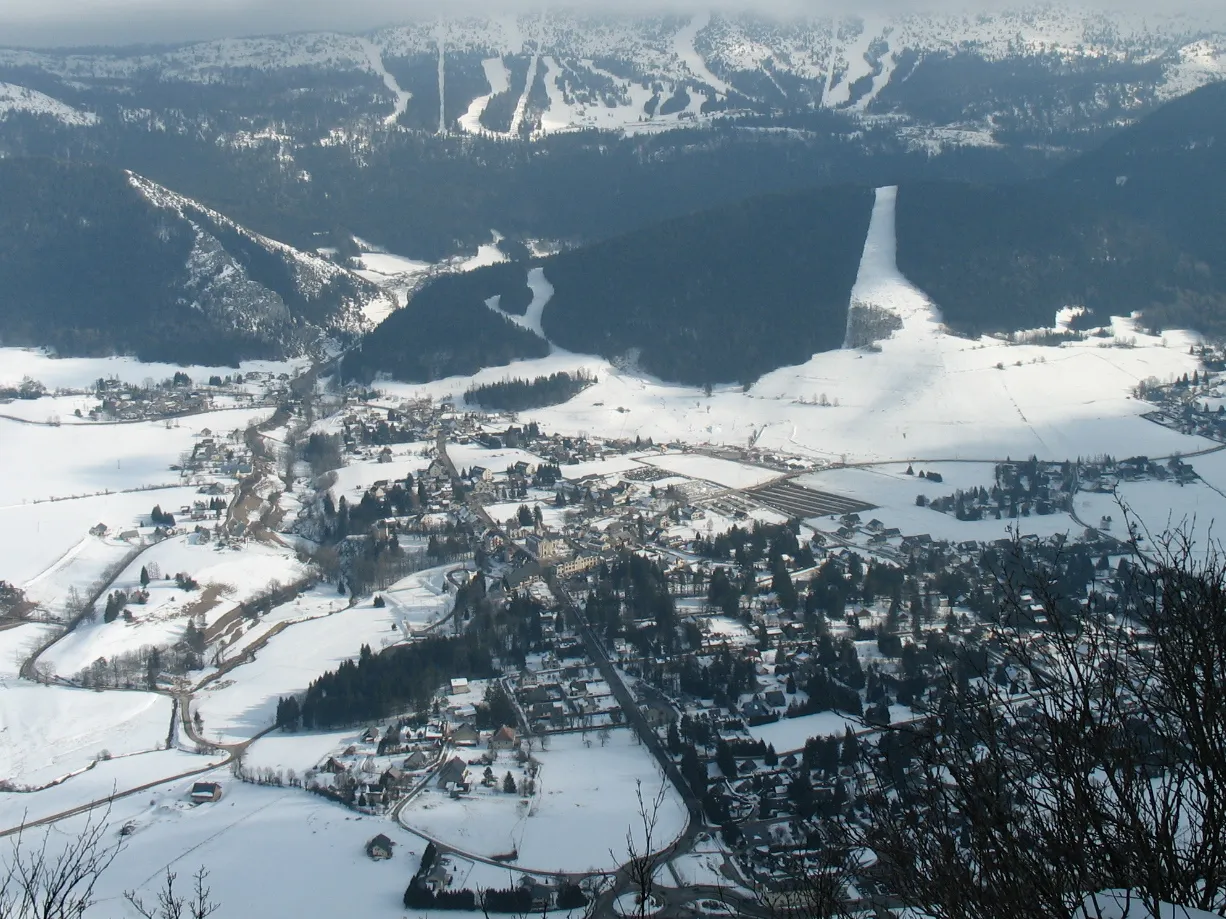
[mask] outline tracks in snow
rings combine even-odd
[[[404,90],[400,87],[396,79],[385,67],[380,49],[370,39],[360,38],[356,41],[362,49],[373,72],[381,77],[385,85],[395,96],[394,112],[383,120],[387,126],[394,125],[402,114],[407,110],[408,101],[412,98],[412,93]],[[440,75],[440,110],[442,106],[442,88]],[[441,68],[441,50],[442,46],[440,41],[440,70]],[[442,118],[440,113],[440,123]]]

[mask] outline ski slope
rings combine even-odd
[[[711,14],[707,12],[692,17],[688,23],[676,34],[673,44],[674,51],[685,67],[698,81],[713,88],[719,93],[725,95],[732,89],[729,85],[711,72],[706,62],[695,46],[695,40],[699,32],[703,31],[710,24]]]
[[[898,314],[904,326],[873,350],[844,349],[815,355],[807,362],[766,374],[745,392],[738,386],[717,387],[709,397],[696,387],[668,383],[613,365],[601,358],[556,351],[547,357],[420,385],[380,384],[389,393],[451,395],[458,400],[471,385],[583,369],[599,381],[565,404],[521,413],[521,421],[536,420],[549,431],[706,444],[754,445],[824,462],[875,462],[913,458],[991,460],[1033,455],[1054,460],[1104,454],[1164,456],[1203,449],[1212,443],[1158,426],[1141,417],[1151,407],[1132,398],[1132,389],[1145,378],[1169,379],[1199,366],[1187,352],[1197,336],[1173,330],[1160,337],[1145,335],[1130,318],[1115,319],[1109,337],[1066,343],[1061,347],[1015,344],[994,338],[968,339],[947,335],[930,300],[898,271],[895,259],[895,189],[879,190],[852,298]]]

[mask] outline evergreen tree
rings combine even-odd
[[[773,744],[769,744],[764,757],[764,764],[768,767],[772,768],[778,766],[779,758]]]
[[[860,761],[860,748],[859,739],[852,730],[850,726],[845,729],[845,733],[842,746],[841,759],[842,764],[846,766],[854,766]]]

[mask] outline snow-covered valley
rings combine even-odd
[[[665,383],[627,366],[549,346],[550,355],[420,385],[377,380],[368,388],[311,378],[307,359],[219,368],[145,364],[131,359],[55,359],[31,350],[0,349],[0,385],[37,379],[50,393],[0,405],[0,579],[23,592],[22,609],[0,624],[0,832],[41,820],[58,836],[82,825],[81,809],[97,803],[127,840],[89,916],[114,915],[129,888],[150,895],[167,867],[187,873],[207,863],[221,900],[315,918],[358,906],[371,915],[400,915],[402,890],[432,841],[444,850],[453,887],[497,888],[560,874],[606,878],[635,831],[635,794],[663,788],[654,846],[685,848],[668,872],[679,887],[689,873],[742,891],[723,846],[688,822],[685,803],[623,717],[606,672],[531,656],[505,678],[526,700],[520,719],[554,718],[556,709],[531,695],[547,674],[575,696],[580,719],[519,758],[492,736],[478,748],[455,738],[477,718],[489,677],[432,693],[412,747],[387,753],[392,717],[344,727],[276,730],[285,699],[306,699],[313,682],[347,662],[471,629],[459,597],[479,565],[477,550],[443,546],[483,513],[507,532],[532,528],[538,548],[551,528],[570,533],[580,512],[595,517],[591,532],[614,533],[618,502],[692,501],[687,519],[661,515],[653,551],[673,563],[699,564],[689,545],[740,526],[795,524],[811,543],[894,564],[908,536],[983,546],[1014,534],[1044,540],[1112,529],[1113,493],[1080,489],[1060,511],[967,519],[928,506],[992,484],[1001,467],[1032,456],[1047,464],[1142,456],[1166,469],[1192,464],[1198,480],[1122,480],[1117,492],[1153,532],[1199,513],[1195,539],[1205,541],[1204,519],[1226,511],[1226,470],[1218,442],[1156,422],[1138,387],[1158,388],[1200,369],[1194,333],[1146,334],[1127,316],[1094,334],[1052,345],[949,334],[931,300],[898,270],[895,187],[878,188],[851,299],[888,330],[871,343],[824,352],[744,386],[704,389]],[[472,257],[433,267],[360,241],[359,272],[402,302],[429,273],[491,266],[505,259],[497,234]],[[477,386],[581,371],[590,384],[558,404],[512,412],[481,411],[464,399]],[[810,734],[862,729],[859,717],[826,712],[754,726],[744,739],[796,752]],[[173,417],[122,420],[99,402],[139,402],[157,386],[207,388],[209,404]],[[359,589],[337,548],[371,540],[413,563]],[[522,315],[486,306],[543,340],[554,291],[547,264],[526,274],[531,297]],[[790,488],[872,510],[872,537],[833,512],[785,512],[778,496]],[[548,466],[546,450],[590,441],[600,446],[558,466],[559,483],[516,486],[522,471]],[[274,865],[329,874],[326,892],[276,877],[249,854],[275,851]],[[398,846],[392,871],[362,853],[377,832]],[[515,573],[509,562],[490,562],[502,536],[478,550],[500,591]],[[553,500],[563,487],[604,493],[588,510]],[[403,803],[376,804],[377,786],[407,773]],[[678,606],[702,629],[714,628],[699,596]],[[338,539],[320,527],[343,513],[362,520]],[[532,450],[502,439],[533,424],[542,438]],[[328,798],[344,775],[360,783],[353,803]],[[452,506],[442,497],[463,479],[478,497]],[[220,782],[221,800],[191,799],[196,782]],[[332,468],[312,468],[320,443],[336,448]],[[549,601],[552,584],[528,578],[524,591]],[[622,658],[617,670],[632,688],[643,678]],[[726,634],[757,641],[743,624],[729,619]],[[662,703],[648,692],[638,699],[646,712]],[[393,308],[385,304],[365,315],[377,323]],[[557,61],[538,59],[552,80]],[[392,511],[365,518],[383,500]]]

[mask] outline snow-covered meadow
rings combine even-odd
[[[193,780],[172,783],[114,804],[109,819],[113,826],[131,825],[124,849],[99,884],[97,904],[87,917],[127,917],[137,915],[122,899],[125,890],[136,890],[145,900],[154,900],[167,868],[178,873],[181,883],[202,866],[207,867],[214,900],[222,904],[226,913],[242,915],[288,915],[317,919],[340,915],[401,915],[404,889],[417,867],[426,843],[387,820],[364,818],[340,806],[297,789],[244,785],[229,780],[228,770],[199,777],[222,782],[224,793],[219,802],[194,806],[186,800]],[[364,853],[365,842],[381,832],[397,843],[391,862],[374,862]],[[72,833],[80,827],[83,817],[57,824],[56,833]]]
[[[313,681],[345,660],[357,657],[364,644],[376,651],[408,640],[412,632],[437,622],[449,613],[453,601],[445,585],[445,576],[455,565],[426,570],[407,577],[380,594],[387,606],[378,608],[368,599],[351,608],[327,583],[269,614],[287,624],[263,647],[256,650],[254,659],[206,686],[197,696],[194,712],[201,714],[207,738],[225,743],[247,740],[274,723],[277,701],[281,697],[304,692]],[[314,758],[292,767],[302,771],[316,764]],[[227,650],[226,659],[233,659],[242,646]]]
[[[629,729],[610,730],[608,745],[603,747],[594,731],[586,739],[578,733],[550,737],[549,749],[533,754],[541,763],[536,794],[530,801],[497,790],[453,800],[445,792],[432,787],[420,795],[401,813],[404,824],[463,852],[489,857],[517,850],[516,868],[541,872],[607,870],[624,860],[627,832],[632,832],[640,843],[643,838],[642,823],[637,811],[636,790],[639,782],[648,808],[664,780],[649,751],[636,742]],[[686,822],[685,808],[670,784],[658,816],[655,843],[662,849],[682,833]],[[492,768],[500,783],[512,760],[508,757]],[[479,781],[480,768],[470,769]]]
[[[155,564],[164,577],[150,582],[148,603],[130,605],[134,620],[107,623],[100,616],[86,622],[55,645],[43,659],[58,675],[73,676],[97,660],[149,646],[167,646],[181,640],[190,618],[201,618],[209,625],[240,603],[252,599],[277,584],[290,584],[306,575],[306,567],[286,548],[251,543],[238,552],[215,545],[198,545],[189,536],[171,538],[145,550],[114,580],[113,589],[132,591],[140,587],[141,570]],[[182,590],[173,578],[181,571],[198,581],[199,589]]]
[[[21,787],[39,787],[87,767],[97,759],[133,754],[165,748],[170,728],[171,700],[165,696],[138,692],[97,693],[8,679],[0,693],[0,780]]]

